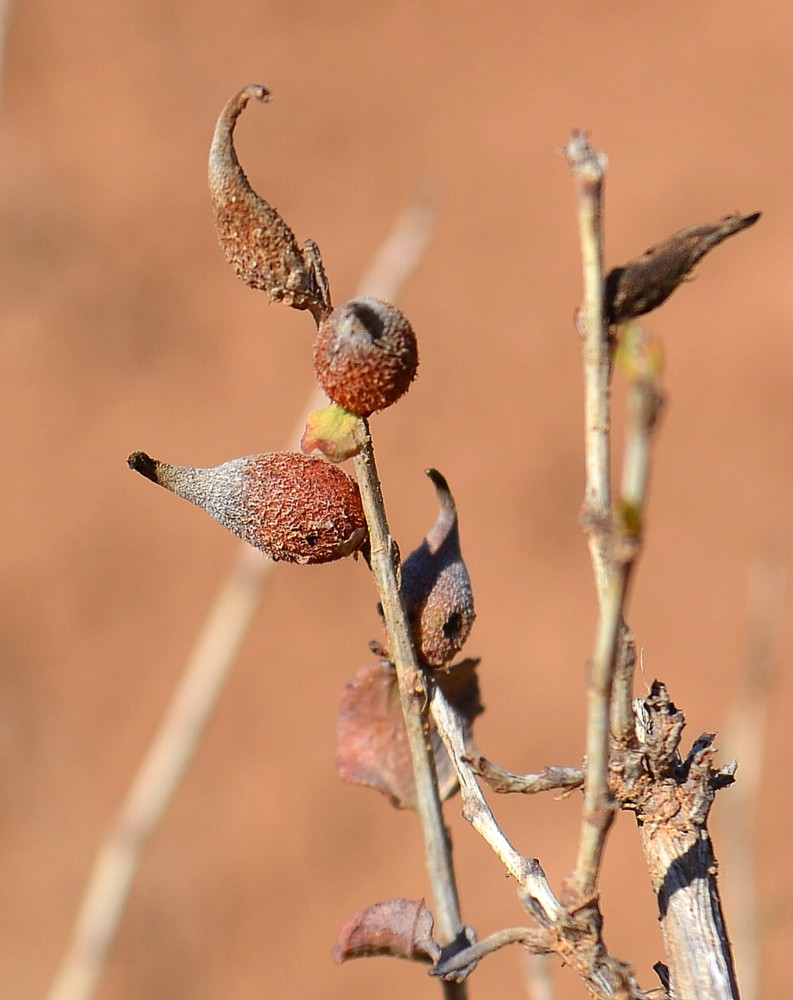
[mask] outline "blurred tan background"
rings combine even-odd
[[[440,467],[455,491],[479,615],[466,651],[480,657],[486,715],[476,724],[480,749],[513,771],[580,762],[583,744],[583,683],[595,622],[589,556],[576,520],[583,489],[580,347],[571,321],[581,293],[574,188],[560,150],[579,125],[610,158],[606,198],[607,263],[617,265],[678,228],[736,211],[764,211],[758,226],[713,252],[690,283],[644,325],[665,344],[668,399],[654,459],[647,542],[628,609],[649,681],[661,676],[688,717],[687,743],[703,730],[718,730],[724,761],[735,755],[723,732],[744,691],[748,578],[768,546],[787,562],[793,497],[793,342],[790,292],[793,12],[771,0],[656,4],[574,0],[563,4],[264,0],[220,3],[10,1],[0,102],[3,541],[0,649],[0,997],[42,998],[62,952],[93,857],[163,712],[217,589],[236,558],[237,542],[203,514],[129,473],[124,458],[137,447],[170,462],[201,465],[286,446],[311,387],[312,322],[237,283],[215,245],[204,168],[215,117],[228,96],[250,81],[267,84],[275,99],[240,119],[237,149],[252,181],[298,232],[321,246],[337,303],[348,297],[399,213],[428,177],[440,188],[436,234],[401,300],[420,338],[420,377],[405,400],[373,422],[392,526],[405,552],[417,544],[436,513],[424,467]],[[383,959],[334,967],[330,954],[339,925],[369,901],[427,894],[416,821],[370,791],[339,785],[333,763],[338,696],[379,634],[374,592],[363,562],[315,568],[278,567],[199,753],[147,855],[99,994],[105,1000],[439,997],[422,968]],[[732,847],[756,862],[764,997],[787,989],[793,910],[790,624],[787,612],[780,625],[755,841]],[[663,949],[631,816],[619,817],[602,883],[607,943],[650,985]],[[580,802],[498,797],[493,805],[519,849],[542,860],[557,889],[573,865]],[[511,882],[450,804],[464,915],[481,935],[525,921]],[[521,954],[509,949],[485,961],[472,980],[472,997],[523,997]],[[716,853],[728,851],[727,790],[715,807]],[[743,910],[725,860],[721,877],[731,923]],[[571,972],[554,972],[560,998],[585,996]]]

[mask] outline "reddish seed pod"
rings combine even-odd
[[[128,459],[129,468],[202,508],[233,533],[274,560],[309,564],[329,562],[351,554],[361,548],[367,538],[367,528],[357,484],[342,470],[319,459],[296,453],[272,453],[240,458],[212,468],[198,468],[175,466],[153,459],[141,452],[134,452]]]
[[[250,85],[233,96],[226,104],[217,121],[209,156],[209,184],[219,241],[225,257],[238,277],[251,288],[266,291],[271,302],[282,302],[296,309],[311,311],[317,323],[330,312],[330,292],[318,247],[310,239],[300,248],[293,232],[278,212],[253,189],[239,162],[234,145],[233,136],[238,118],[250,100],[268,101],[271,93],[261,85]]]
[[[436,470],[428,469],[427,474],[435,487],[440,507],[437,520],[421,545],[402,564],[402,589],[417,651],[422,662],[433,668],[447,667],[462,648],[470,633],[475,617],[472,585],[460,548],[458,521],[455,503],[445,478]]]
[[[418,357],[416,337],[406,317],[393,305],[374,298],[357,298],[337,308],[321,322],[314,348],[314,367],[318,381],[331,400],[357,416],[366,417],[393,404],[407,391],[416,374]]]

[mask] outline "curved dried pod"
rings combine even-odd
[[[429,667],[440,668],[447,666],[462,648],[470,633],[475,616],[473,596],[470,578],[461,553],[457,512],[453,497],[444,477],[434,468],[426,471],[435,488],[440,507],[437,520],[421,545],[407,557],[402,566],[402,590],[418,654],[423,663]]]
[[[695,225],[678,232],[650,248],[645,253],[622,266],[612,269],[606,278],[605,299],[606,322],[610,325],[622,323],[645,314],[661,305],[686,278],[702,257],[727,238],[753,225],[761,217],[759,212],[748,216],[732,215],[710,224]]]
[[[180,467],[159,461],[140,451],[127,458],[130,468],[203,509],[233,533],[274,560],[309,564],[329,562],[351,554],[361,548],[367,537],[366,523],[357,484],[341,469],[320,459],[289,452],[263,454],[239,458],[211,468]]]
[[[376,298],[364,297],[351,300],[338,307],[320,323],[314,349],[314,370],[319,383],[332,401],[357,416],[366,417],[393,404],[407,391],[416,374],[418,363],[417,341],[410,323],[401,311],[391,304]]]
[[[239,278],[251,288],[266,291],[271,302],[282,302],[297,309],[309,310],[317,323],[331,311],[330,294],[318,247],[310,240],[300,249],[293,232],[273,207],[253,190],[238,160],[233,142],[233,135],[238,117],[251,99],[267,102],[271,93],[262,85],[249,85],[229,100],[218,118],[209,154],[209,184],[218,236],[225,257]]]

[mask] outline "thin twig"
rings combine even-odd
[[[465,969],[485,956],[512,944],[520,944],[536,953],[544,954],[549,950],[548,934],[542,930],[520,927],[503,929],[494,933],[462,950],[456,952],[447,959],[439,962],[432,970],[431,975],[443,977]]]
[[[524,857],[508,840],[498,825],[470,768],[464,761],[466,750],[463,728],[459,716],[449,704],[438,684],[433,685],[431,699],[432,717],[457,774],[463,805],[463,816],[490,847],[519,886],[522,898],[536,918],[546,927],[563,917],[564,910],[552,891],[538,860]]]
[[[615,656],[620,627],[626,580],[625,574],[620,573],[611,578],[604,597],[593,658],[590,668],[587,695],[586,781],[584,789],[584,803],[578,853],[571,888],[574,897],[584,900],[595,894],[605,841],[617,808],[609,788],[609,770],[610,706]]]
[[[578,187],[580,236],[583,265],[584,295],[578,325],[583,338],[585,389],[585,449],[586,479],[584,514],[597,589],[600,612],[587,693],[586,779],[579,849],[570,888],[573,896],[585,901],[595,896],[605,840],[617,808],[609,789],[609,761],[612,717],[623,739],[629,728],[633,645],[622,615],[631,568],[637,556],[649,468],[649,442],[661,402],[655,375],[638,326],[629,332],[634,339],[626,366],[632,380],[620,507],[621,523],[616,523],[611,508],[610,463],[610,390],[612,351],[603,311],[602,238],[602,190],[606,160],[591,147],[585,134],[575,131],[566,153]],[[620,667],[619,706],[612,706],[615,674]]]
[[[47,996],[49,1000],[80,1000],[92,996],[102,973],[146,845],[190,763],[227,676],[258,607],[262,580],[260,566],[265,564],[256,550],[246,547],[219,594],[203,628],[184,675],[121,808],[97,856],[73,932],[71,944]]]
[[[625,355],[624,366],[630,381],[622,490],[618,506],[619,520],[612,533],[612,568],[605,603],[601,617],[590,684],[600,693],[599,708],[610,700],[620,641],[622,639],[622,655],[632,654],[632,641],[625,642],[627,631],[623,623],[623,609],[631,574],[639,552],[649,476],[651,440],[663,399],[658,385],[659,365],[646,346],[641,328],[635,327],[625,331],[621,350]],[[591,742],[598,755],[591,773],[588,766],[583,826],[576,872],[576,883],[584,896],[594,892],[609,823],[616,809],[608,789],[609,743],[608,724],[606,733],[599,731]],[[598,790],[588,797],[590,780],[599,782]],[[597,726],[605,723],[598,714]]]
[[[613,671],[624,588],[612,571],[612,524],[610,470],[610,396],[611,356],[604,312],[601,198],[606,159],[591,147],[585,134],[576,130],[567,148],[567,158],[577,185],[584,290],[583,302],[578,315],[578,325],[583,341],[585,392],[585,456],[586,478],[583,518],[587,532],[600,609],[597,637],[587,690],[586,779],[579,851],[571,887],[574,896],[584,900],[594,894],[606,834],[615,814],[608,786],[609,724]]]
[[[237,559],[216,598],[153,741],[96,857],[72,932],[71,939],[47,996],[48,1000],[88,1000],[93,995],[108,958],[135,877],[147,845],[195,753],[201,737],[260,602],[263,586],[275,566],[248,545],[240,545]],[[384,298],[394,301],[423,254],[433,228],[434,206],[425,191],[400,215],[359,286],[358,294]],[[323,404],[324,395],[315,387],[300,412],[300,421],[289,441],[298,441],[304,429],[305,413]]]
[[[609,552],[603,529],[611,521],[610,456],[610,389],[611,367],[610,349],[604,311],[603,255],[602,248],[602,188],[607,162],[606,157],[592,149],[585,133],[575,130],[566,152],[578,189],[579,200],[578,205],[584,288],[583,300],[577,316],[577,326],[582,337],[585,386],[585,451],[586,481],[582,517],[587,530],[599,601],[603,602],[609,571]]]
[[[426,678],[417,658],[398,576],[398,560],[394,542],[389,530],[368,424],[363,421],[362,450],[355,456],[354,464],[369,530],[371,568],[379,593],[388,639],[390,657],[395,665],[413,768],[418,812],[424,837],[426,862],[434,899],[433,913],[441,942],[445,944],[455,939],[463,929],[448,833],[444,822],[435,766],[426,728],[426,710],[429,700]]]
[[[502,793],[534,794],[545,791],[568,791],[583,786],[585,776],[581,769],[555,765],[546,767],[539,773],[519,775],[504,769],[480,755],[473,757],[464,757],[463,762],[469,765],[475,774],[482,778],[494,792]]]
[[[463,762],[466,752],[462,722],[437,685],[433,685],[431,705],[432,717],[456,770],[463,802],[463,816],[491,848],[518,884],[520,901],[541,925],[533,939],[542,950],[554,951],[583,978],[591,995],[600,999],[646,1000],[645,994],[640,990],[631,969],[608,954],[601,939],[598,919],[590,920],[586,908],[566,910],[554,895],[539,861],[522,856],[509,842],[496,822],[470,768]]]

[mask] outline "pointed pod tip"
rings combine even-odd
[[[140,450],[132,453],[127,460],[128,465],[130,469],[139,473],[148,479],[159,484],[158,471],[159,462]]]
[[[447,513],[456,518],[456,505],[451,490],[445,477],[436,469],[432,468],[427,468],[425,473],[433,484],[436,491],[436,495],[442,511]]]
[[[436,468],[428,468],[424,470],[424,472],[439,491],[450,492],[447,480]]]
[[[747,216],[743,218],[742,223],[742,228],[747,228],[755,224],[762,216],[762,212],[758,211]]]
[[[216,170],[224,159],[230,159],[237,160],[235,156],[227,147],[231,145],[231,135],[234,131],[237,119],[250,100],[265,102],[269,100],[271,93],[267,88],[259,84],[250,84],[237,92],[227,101],[218,117],[210,153],[210,163],[215,165]]]
[[[267,102],[271,96],[271,91],[262,85],[258,84],[250,84],[241,91],[239,97],[245,99],[245,101],[252,99],[262,102]]]
[[[249,84],[232,97],[227,104],[227,109],[230,108],[240,111],[245,107],[249,100],[255,100],[263,102],[267,102],[271,96],[271,91],[262,85],[258,84]]]

